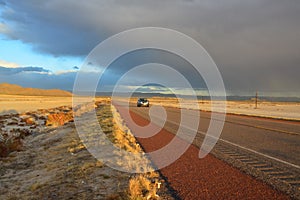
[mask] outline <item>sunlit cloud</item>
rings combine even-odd
[[[75,73],[79,71],[75,69],[71,69],[73,70],[63,70],[55,71],[57,72],[51,74],[55,74],[58,75],[70,73]]]
[[[18,67],[12,68],[0,67],[0,75],[11,75],[18,74],[23,72],[24,73],[33,73],[48,74],[50,71],[41,67]]]
[[[9,28],[7,27],[8,26],[3,23],[0,23],[0,33],[5,34],[9,34]]]
[[[16,68],[20,66],[18,63],[9,62],[4,60],[0,60],[0,66],[8,68]]]

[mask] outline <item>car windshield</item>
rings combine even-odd
[[[139,101],[140,101],[144,102],[148,100],[144,98],[140,98]]]

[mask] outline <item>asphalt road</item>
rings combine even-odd
[[[251,117],[227,114],[223,130],[222,131],[220,139],[259,153],[282,161],[292,165],[300,167],[300,122],[281,120],[269,119],[257,117]],[[181,109],[166,107],[167,120],[163,127],[176,134],[176,132],[180,123]],[[193,111],[186,117],[190,120],[195,120],[196,112],[200,112],[199,134],[207,131],[210,120],[217,120],[215,119],[211,119],[211,112]],[[149,119],[149,108],[143,107],[137,108],[134,104],[130,105],[130,110],[140,115],[144,118]],[[160,116],[154,116],[158,118],[163,118]]]
[[[187,142],[177,137],[171,132],[165,129],[160,129],[155,135],[146,138],[138,137],[137,140],[146,153],[152,153],[160,149],[164,148],[163,152],[156,153],[149,155],[153,165],[159,168],[160,173],[167,183],[169,189],[175,199],[263,199],[288,199],[291,194],[287,195],[280,191],[262,181],[258,180],[252,176],[242,172],[238,169],[209,154],[201,160],[198,156],[199,151],[197,146],[189,145],[183,153],[180,147],[185,146]],[[145,134],[149,133],[149,121],[138,114],[147,113],[148,109],[143,108],[138,110],[130,109],[138,112],[128,112],[127,107],[117,105],[116,107],[130,130],[133,134],[137,135],[141,133]],[[136,124],[147,127],[145,130],[141,130]],[[171,161],[167,166],[163,166],[166,162]],[[131,117],[127,115],[130,113]],[[159,115],[161,118],[163,115]]]

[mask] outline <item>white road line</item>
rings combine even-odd
[[[254,128],[266,130],[270,131],[283,133],[285,134],[296,135],[300,136],[300,133],[296,132],[283,130],[277,129],[266,127],[253,125],[245,123],[237,122],[226,119],[225,122],[228,123],[244,126],[246,126]],[[202,118],[210,119],[211,120],[220,121],[220,120],[213,118],[207,117],[203,117],[202,115]],[[176,112],[174,111],[170,110],[172,111],[170,112]],[[244,115],[247,116],[249,115]],[[253,116],[256,117],[258,116]],[[239,116],[241,116],[240,114]],[[277,120],[276,118],[275,120]],[[196,113],[196,110],[195,111]],[[200,116],[201,118],[201,115]]]
[[[295,168],[300,169],[300,166],[283,160],[276,158],[272,156],[267,155],[254,150],[248,148],[223,139],[219,138],[219,139],[213,136],[207,135],[206,134],[206,133],[202,131],[196,130],[197,132],[205,136],[211,137],[215,139],[217,139],[228,144],[232,145],[237,147],[251,152],[259,155],[276,161],[290,166]],[[181,127],[194,131],[196,131],[192,129],[191,128],[184,125],[181,125]],[[173,121],[168,120],[168,122],[179,126],[179,124]],[[161,120],[162,119],[156,116],[155,117]]]
[[[293,167],[299,169],[300,169],[300,166],[286,161],[276,158],[272,156],[267,155],[251,149],[244,147],[234,143],[228,141],[223,139],[219,139],[219,140],[234,146],[244,149],[253,153],[256,153],[257,154],[273,160],[280,162]]]

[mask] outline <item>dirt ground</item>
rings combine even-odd
[[[16,152],[11,153],[7,158],[1,159],[0,198],[5,199],[74,199],[103,199],[113,197],[120,197],[125,196],[129,178],[128,174],[124,174],[107,167],[90,155],[88,151],[81,146],[73,125],[72,124],[63,127],[39,134],[30,136],[25,140],[24,151]],[[71,151],[72,147],[76,149]]]
[[[77,133],[73,120],[65,116],[72,111],[71,107],[65,106],[57,108],[40,110],[25,113],[20,115],[16,114],[12,114],[2,115],[0,119],[1,130],[0,139],[0,147],[10,144],[10,148],[8,154],[0,155],[0,199],[142,199],[156,199],[160,196],[164,199],[173,199],[166,186],[162,184],[159,191],[156,184],[163,181],[155,171],[147,173],[135,174],[122,172],[114,169],[93,157],[82,142]],[[129,134],[129,130],[125,132],[118,129],[116,123],[123,123],[114,121],[111,106],[100,102],[96,110],[97,115],[97,119],[103,131],[114,142],[116,146],[121,148],[125,147],[131,151],[142,151],[135,141],[134,137]],[[84,113],[80,107],[75,115]],[[151,167],[151,161],[140,160],[144,162],[149,162],[146,167]],[[53,123],[57,119],[61,123]],[[51,118],[48,116],[57,116],[57,118]],[[82,106],[86,109],[90,106]],[[17,146],[13,145],[17,140]],[[94,132],[90,131],[91,137]]]
[[[71,106],[72,104],[72,97],[61,97],[33,96],[11,95],[2,95],[1,93],[0,98],[0,114],[11,113],[22,113],[32,111],[34,111],[38,109],[47,109],[62,106]]]

